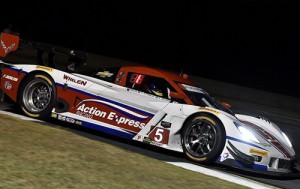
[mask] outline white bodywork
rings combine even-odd
[[[92,124],[95,129],[96,125],[127,134],[134,140],[144,142],[148,138],[152,131],[155,131],[154,135],[148,143],[168,149],[180,152],[183,151],[180,132],[187,118],[196,114],[205,113],[214,116],[219,119],[225,128],[226,136],[226,143],[218,161],[219,163],[229,159],[235,159],[227,149],[231,149],[229,142],[235,146],[241,152],[249,156],[262,156],[261,160],[254,165],[263,166],[269,171],[286,172],[278,167],[278,161],[276,160],[270,164],[270,159],[273,157],[279,159],[283,159],[290,160],[295,154],[293,148],[289,146],[280,129],[273,123],[257,118],[245,115],[237,114],[234,116],[220,110],[207,107],[202,107],[171,102],[170,100],[158,97],[121,86],[85,75],[67,73],[56,69],[33,65],[11,65],[16,70],[22,70],[22,72],[27,73],[38,70],[46,73],[50,75],[58,86],[62,86],[67,85],[69,92],[75,91],[91,97],[83,100],[82,104],[86,102],[91,103],[102,103],[117,111],[121,111],[131,116],[143,119],[149,117],[153,117],[144,125],[134,120],[124,119],[128,125],[125,129],[119,126],[123,117],[113,117],[114,113],[102,111],[93,111],[85,105],[75,107],[77,110],[87,114],[92,117],[98,114],[98,117],[102,115],[102,120],[109,119],[110,122],[95,120],[76,112],[66,112],[58,113],[54,107],[52,116],[63,121],[74,122],[81,124]],[[273,136],[289,155],[289,157],[280,150],[279,150],[268,140],[255,132],[253,133],[259,142],[252,141],[246,138],[241,133],[238,129],[237,124],[244,125],[247,121],[260,128],[264,131]],[[171,123],[170,128],[166,128],[160,124],[163,122]],[[130,131],[129,127],[136,127],[137,132]],[[165,137],[169,138],[167,142],[162,142]],[[165,132],[169,133],[166,136]]]

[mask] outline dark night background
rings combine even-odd
[[[10,22],[20,34],[21,38],[35,40],[72,48],[102,55],[123,59],[153,66],[166,68],[178,72],[183,69],[187,74],[199,76],[292,96],[300,97],[300,76],[298,67],[300,60],[299,52],[300,38],[300,7],[298,1],[249,1],[245,0],[235,1],[203,1],[196,3],[189,1],[169,1],[139,0],[115,1],[86,1],[62,3],[53,1],[33,1],[31,5],[27,2],[12,9],[8,9],[2,13],[2,19],[1,26],[3,30]]]

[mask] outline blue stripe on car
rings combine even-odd
[[[124,138],[132,139],[135,135],[130,133],[124,132],[110,128],[104,126],[98,125],[100,124],[95,124],[83,121],[80,122],[82,122],[82,126],[84,126],[84,127],[96,130],[110,134],[118,136]]]
[[[247,144],[254,147],[264,150],[266,150],[267,152],[267,150],[259,146],[249,142],[238,139],[230,136],[226,136],[227,139],[230,140],[242,143]]]
[[[28,72],[22,70],[22,69],[11,67],[6,67],[9,69],[13,71],[20,72],[26,74],[28,74]]]

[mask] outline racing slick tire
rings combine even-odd
[[[48,117],[52,110],[54,106],[56,98],[56,89],[54,81],[48,75],[41,73],[35,73],[37,74],[30,75],[22,84],[19,90],[18,99],[18,103],[21,110],[24,114],[30,117],[40,119],[44,119]]]
[[[220,121],[213,117],[208,115],[198,115],[187,122],[183,128],[181,133],[182,143],[183,150],[188,159],[205,164],[209,164],[215,162],[220,155],[224,147],[226,139],[226,135],[224,127],[220,122]]]

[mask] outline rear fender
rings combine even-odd
[[[1,79],[0,89],[14,102],[17,102],[17,96],[19,87],[22,81],[26,75],[28,73],[21,71],[23,70],[18,70],[11,66],[7,66],[2,68]]]
[[[29,72],[30,73],[24,71],[21,69],[17,69],[12,66],[9,66],[2,69],[1,78],[1,83],[0,88],[13,102],[18,103],[18,96],[20,92],[19,89],[20,87],[23,83],[30,75],[38,73],[42,73],[47,75],[51,78],[52,78],[48,73],[40,70],[36,70]]]

